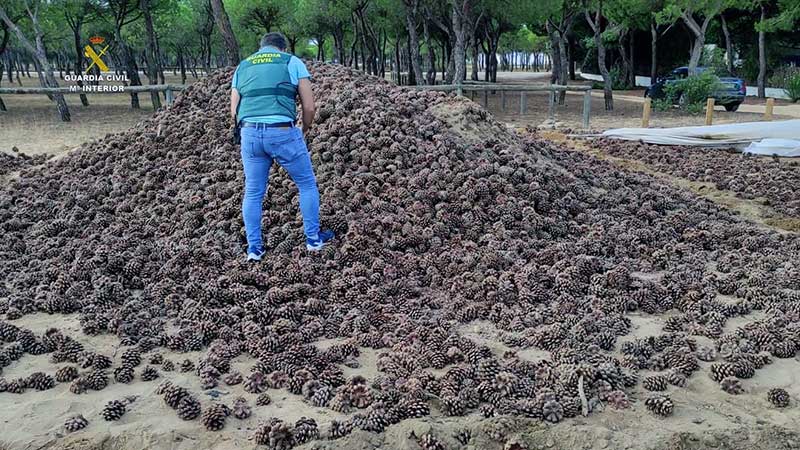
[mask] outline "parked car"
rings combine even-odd
[[[745,81],[739,78],[731,77],[721,77],[720,80],[722,85],[720,89],[712,94],[717,104],[724,106],[727,111],[736,111],[745,98],[746,92],[746,85]],[[671,71],[669,75],[658,78],[656,82],[645,90],[644,96],[656,99],[664,98],[666,95],[666,86],[688,77],[688,67],[680,67]],[[676,100],[676,104],[682,104],[685,96],[681,95]],[[697,74],[707,70],[707,68],[699,67]]]

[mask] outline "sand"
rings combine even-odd
[[[741,381],[747,392],[737,396],[726,394],[707,376],[710,363],[701,363],[702,369],[692,376],[686,389],[669,388],[676,405],[675,414],[667,418],[655,417],[644,408],[643,400],[648,394],[639,387],[631,393],[634,403],[630,409],[619,411],[611,408],[557,424],[549,424],[530,419],[510,418],[483,419],[475,413],[460,418],[444,417],[435,407],[430,417],[405,421],[390,427],[381,435],[358,431],[344,438],[332,441],[319,440],[298,448],[333,449],[418,449],[415,437],[430,432],[451,448],[480,449],[518,448],[535,449],[697,449],[714,448],[766,450],[800,448],[800,407],[800,360],[778,360],[758,372],[754,378]],[[258,423],[271,417],[293,422],[302,416],[312,417],[325,429],[330,420],[345,416],[326,408],[315,408],[285,390],[267,390],[274,402],[266,406],[255,406],[256,395],[244,392],[242,386],[221,386],[203,391],[195,375],[161,371],[161,378],[147,383],[137,379],[130,384],[111,383],[106,389],[78,395],[69,392],[67,383],[61,383],[51,390],[40,392],[29,390],[21,395],[0,393],[0,449],[218,449],[253,448],[248,438]],[[153,392],[164,378],[188,388],[199,396],[204,407],[215,401],[222,401],[230,405],[237,396],[244,396],[253,408],[253,415],[245,421],[229,417],[223,432],[205,431],[199,420],[183,421]],[[27,316],[13,322],[41,333],[57,321],[64,332],[96,351],[111,356],[120,351],[113,336],[87,336],[82,333],[76,315],[56,316],[41,313]],[[487,344],[498,356],[510,349],[499,341],[501,333],[490,322],[476,321],[462,326],[462,332],[468,337]],[[49,362],[48,355],[28,356],[5,368],[3,375],[6,379],[25,376],[35,371],[54,372],[59,365]],[[624,341],[659,333],[666,316],[631,315],[634,330],[617,343],[617,350]],[[107,401],[135,396],[126,414],[117,422],[105,422],[100,413]],[[358,370],[344,367],[346,375],[358,372],[372,379],[376,374],[377,351],[367,349],[360,354]],[[780,410],[767,402],[766,391],[774,387],[784,387],[793,398],[791,406]],[[63,429],[65,418],[81,413],[91,422],[86,429],[70,434]],[[500,440],[490,438],[484,431],[497,427],[497,421],[508,421],[510,429]],[[162,350],[164,357],[178,363],[186,358],[197,360],[201,352],[179,354]],[[238,356],[232,366],[246,374],[254,360]],[[758,312],[727,324],[726,332],[760,317]],[[547,358],[547,352],[527,350],[519,353],[521,357],[532,360]],[[454,437],[460,430],[469,430],[472,437],[469,445],[463,447]],[[323,348],[335,342],[329,340],[316,343]],[[698,343],[709,344],[701,336]]]

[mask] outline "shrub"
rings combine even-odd
[[[611,80],[612,90],[623,90],[632,89],[633,87],[629,85],[626,81],[622,76],[622,69],[618,66],[613,66],[609,71],[609,76]],[[605,84],[601,81],[594,81],[592,85],[592,89],[603,89]]]
[[[702,112],[707,98],[712,97],[715,91],[720,90],[720,80],[712,71],[708,70],[699,74],[691,76],[687,78],[665,86],[666,99],[672,104],[679,103],[681,108],[691,114],[697,114]]]
[[[800,73],[796,74],[789,80],[784,88],[786,91],[792,102],[796,102],[800,101]]]
[[[793,102],[800,100],[800,68],[788,66],[784,66],[776,70],[769,80],[768,86],[785,89],[788,95]]]

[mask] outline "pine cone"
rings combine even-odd
[[[744,390],[738,378],[732,377],[725,377],[720,383],[722,390],[730,394],[735,395],[742,394]]]
[[[193,395],[187,395],[182,397],[178,404],[177,409],[177,413],[178,417],[185,421],[192,420],[200,416],[201,412],[201,404]]]
[[[194,363],[190,360],[186,359],[180,363],[180,372],[184,373],[194,371],[195,367]]]
[[[252,372],[244,383],[243,387],[245,392],[252,393],[261,393],[265,390],[266,386],[266,378],[263,373],[259,372]]]
[[[169,406],[174,409],[178,408],[181,401],[184,397],[190,396],[189,390],[179,386],[171,385],[167,387],[163,395],[164,402]]]
[[[69,432],[75,432],[80,430],[84,428],[88,425],[88,420],[81,415],[76,415],[78,416],[73,416],[69,418],[65,421],[65,429]]]
[[[653,413],[662,416],[668,416],[672,414],[674,409],[674,404],[668,396],[664,395],[653,395],[645,400],[645,407]]]
[[[232,411],[232,415],[238,419],[243,420],[251,416],[252,411],[245,398],[240,397],[235,400],[234,405]]]
[[[797,346],[794,341],[788,340],[784,340],[774,344],[773,343],[771,351],[772,355],[778,358],[793,358],[797,352]]]
[[[242,374],[241,373],[237,371],[233,371],[228,374],[224,377],[223,376],[223,380],[227,385],[231,385],[231,386],[240,384],[243,380]]]
[[[736,376],[737,370],[736,366],[734,364],[725,362],[726,363],[714,363],[710,366],[710,370],[709,375],[714,381],[721,382],[725,378],[729,377]]]
[[[70,392],[74,394],[80,394],[84,393],[89,389],[87,381],[85,377],[80,377],[73,380],[69,388]]]
[[[131,382],[134,378],[134,371],[133,367],[123,365],[123,366],[114,369],[114,378],[116,382],[126,384]]]
[[[564,412],[561,403],[555,400],[547,400],[542,407],[542,417],[546,420],[552,423],[556,423],[562,420],[564,416]]]
[[[319,436],[319,430],[316,421],[313,419],[302,417],[296,422],[292,432],[292,434],[294,445],[302,445],[302,444],[318,438]]]
[[[117,400],[112,400],[106,404],[102,412],[103,417],[107,421],[115,421],[120,419],[124,415],[126,411],[126,407],[125,402]]]
[[[224,428],[226,419],[230,413],[230,409],[224,404],[218,403],[214,403],[203,411],[201,415],[201,421],[208,431],[218,431]]]
[[[270,404],[271,402],[271,397],[266,393],[262,393],[257,397],[256,402],[255,402],[257,406],[265,406]]]
[[[40,391],[49,390],[55,386],[55,381],[53,377],[42,372],[35,372],[28,377],[26,381],[26,386]]]
[[[466,407],[463,401],[459,397],[455,396],[448,396],[441,399],[442,412],[448,416],[463,416],[466,411]]]
[[[289,450],[293,445],[292,431],[287,424],[277,418],[273,418],[268,422],[261,423],[256,429],[252,438],[257,445],[267,445],[272,450]]]
[[[158,372],[154,367],[150,366],[146,366],[142,371],[140,375],[141,379],[146,382],[148,381],[152,381],[156,379],[160,376]]]
[[[327,435],[328,439],[337,439],[345,436],[351,433],[354,427],[352,422],[350,420],[346,420],[342,421],[332,420],[330,424]]]
[[[77,367],[73,366],[65,366],[58,369],[55,373],[55,380],[62,383],[72,381],[78,377],[78,371]]]
[[[171,372],[175,370],[175,364],[170,360],[165,360],[162,364],[161,369],[166,372]]]
[[[787,391],[781,388],[773,388],[768,391],[767,396],[768,400],[775,406],[780,408],[787,407],[790,402],[790,397]]]
[[[132,348],[123,352],[121,358],[122,364],[127,366],[134,367],[138,366],[141,362],[141,353],[138,349]]]
[[[93,390],[97,390],[98,391],[104,389],[108,384],[108,376],[105,370],[100,369],[90,372],[86,377],[87,387]]]
[[[654,375],[643,378],[642,384],[645,389],[649,391],[663,391],[667,389],[668,380],[665,376],[659,375]]]
[[[447,450],[447,447],[430,433],[425,433],[419,438],[417,442],[422,450]]]
[[[667,381],[672,385],[679,387],[684,387],[688,384],[688,380],[686,376],[680,371],[676,370],[669,370],[666,374]]]

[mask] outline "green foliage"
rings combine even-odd
[[[784,88],[792,101],[796,103],[796,102],[800,101],[800,73],[794,75],[788,82]]]
[[[714,73],[725,74],[727,73],[727,66],[725,56],[725,50],[721,48],[717,47],[711,50],[705,50],[701,59],[701,66],[706,67],[714,71]]]
[[[697,114],[702,113],[707,99],[712,96],[721,86],[719,78],[714,74],[712,70],[708,70],[701,73],[676,82],[667,84],[664,89],[665,95],[664,100],[654,101],[653,103],[657,110],[666,110],[674,104],[678,103],[681,109],[690,114]],[[662,102],[666,103],[666,105],[660,103]]]
[[[611,80],[612,90],[626,90],[633,88],[622,78],[622,69],[618,66],[613,66],[609,71],[609,76]],[[603,89],[604,83],[599,81],[595,81],[592,85],[593,89]]]
[[[771,77],[769,78],[768,83],[769,86],[779,88],[786,88],[790,82],[795,76],[800,75],[800,68],[786,65],[775,69]]]
[[[670,99],[666,98],[661,98],[657,99],[653,99],[651,105],[654,110],[663,112],[668,111],[672,109],[674,105]]]

